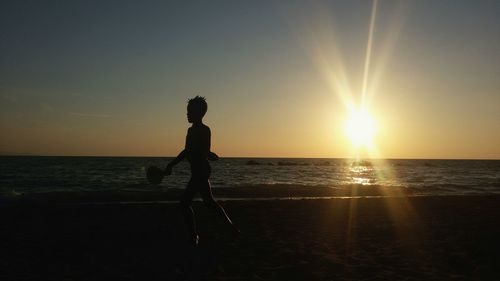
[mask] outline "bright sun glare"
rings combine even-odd
[[[373,147],[373,138],[374,140],[376,126],[374,118],[366,110],[360,109],[362,110],[352,110],[346,122],[346,131],[347,135],[351,141],[352,145],[357,148],[369,148]]]

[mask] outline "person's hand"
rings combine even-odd
[[[219,156],[213,152],[209,152],[208,159],[208,160],[212,161],[216,161],[219,160]]]
[[[171,175],[172,173],[172,167],[169,165],[168,164],[164,171],[164,175],[167,176]]]

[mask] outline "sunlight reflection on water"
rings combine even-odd
[[[376,176],[374,168],[361,165],[356,165],[353,162],[354,166],[349,167],[349,174],[350,180],[349,178],[350,183],[360,185],[371,185],[376,184]]]

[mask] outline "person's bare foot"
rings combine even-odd
[[[196,247],[199,243],[199,235],[195,234],[191,237],[191,238],[189,242],[190,246]]]

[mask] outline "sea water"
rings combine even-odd
[[[253,186],[268,188],[279,186],[287,186],[345,188],[351,186],[377,186],[405,188],[411,190],[412,194],[423,195],[490,194],[500,193],[500,160],[399,160],[395,159],[383,160],[322,159],[262,158],[222,158],[218,161],[211,162],[212,168],[211,184],[213,188],[237,188]],[[37,193],[60,191],[70,192],[101,191],[132,191],[165,190],[173,188],[184,188],[190,176],[188,163],[184,161],[175,167],[172,175],[165,178],[159,186],[148,185],[145,176],[145,169],[152,164],[163,168],[172,159],[159,157],[60,157],[38,156],[0,156],[0,194],[5,195]]]

